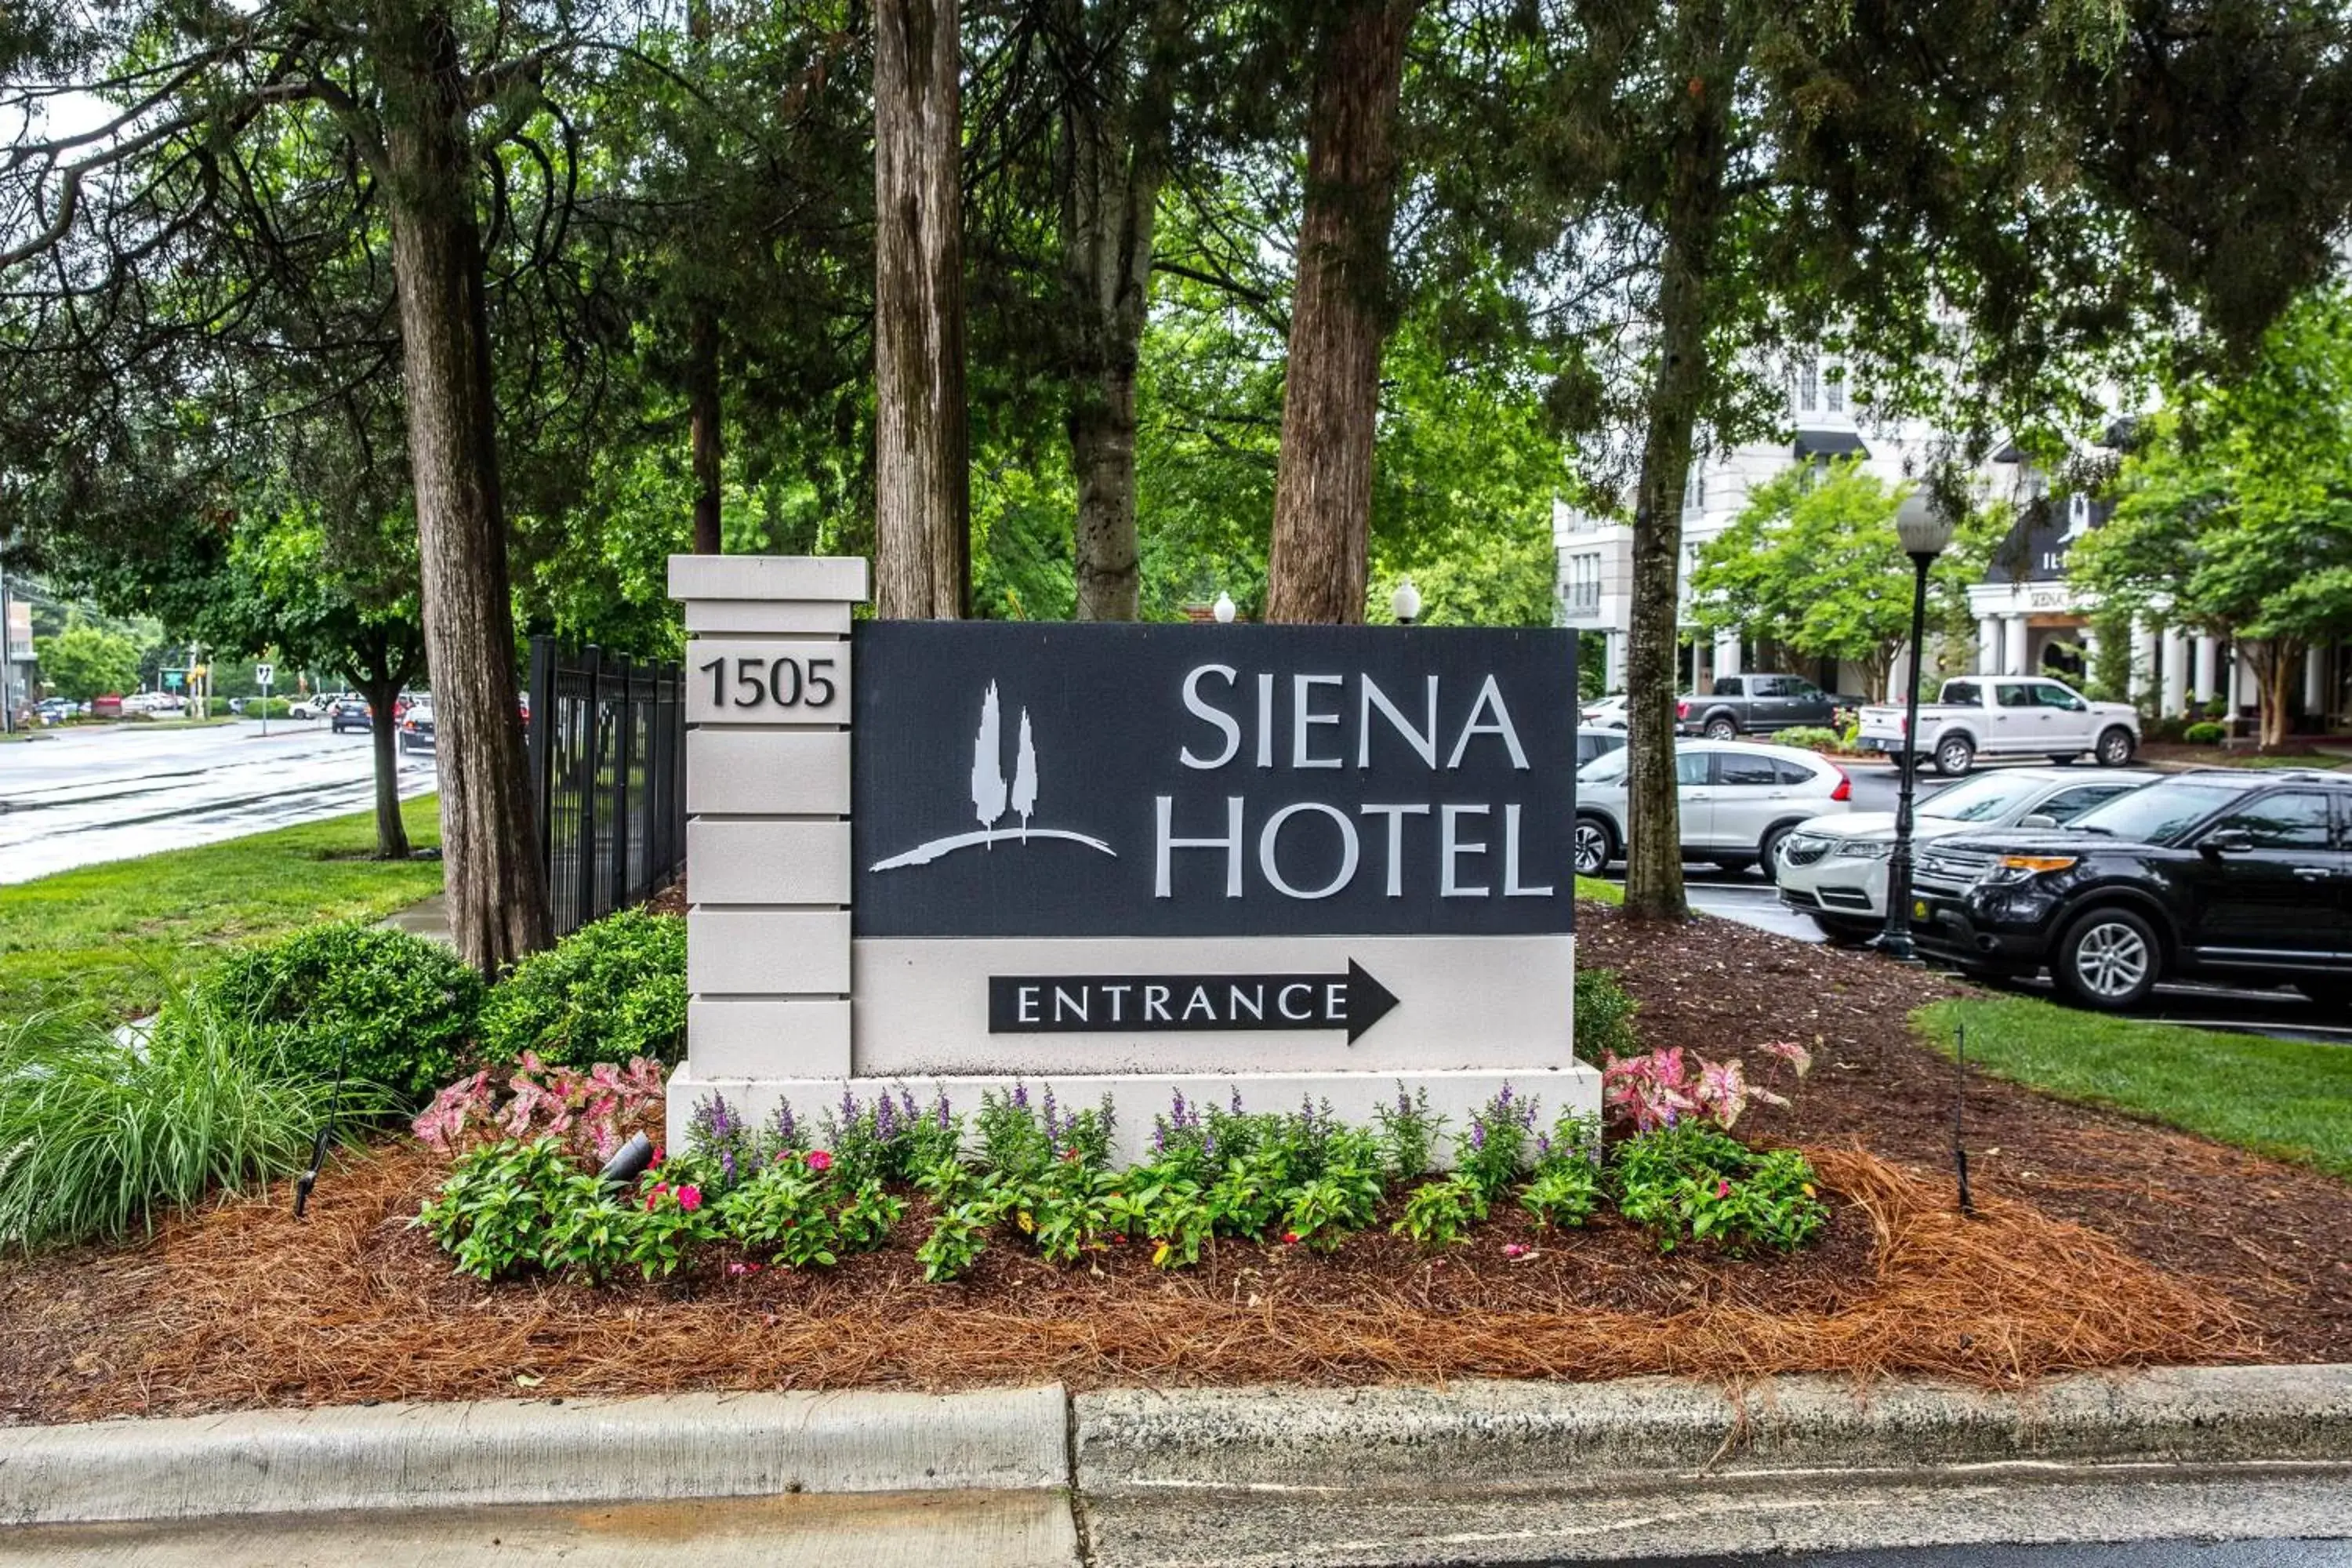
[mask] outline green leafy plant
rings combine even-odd
[[[793,1267],[830,1266],[836,1261],[841,1232],[828,1208],[835,1186],[824,1171],[811,1168],[805,1156],[779,1159],[717,1201],[717,1217],[727,1234],[749,1250],[771,1252],[775,1262]]]
[[[1433,1250],[1464,1243],[1472,1226],[1486,1216],[1486,1201],[1477,1186],[1457,1176],[1424,1183],[1408,1196],[1402,1214],[1392,1227],[1396,1234],[1407,1236],[1423,1247]]]
[[[1447,1119],[1431,1110],[1425,1088],[1409,1094],[1400,1081],[1395,1103],[1378,1106],[1374,1112],[1390,1173],[1397,1180],[1412,1181],[1431,1170],[1437,1138],[1441,1135]],[[1579,998],[1580,1003],[1582,975],[1588,972],[1579,971]]]
[[[927,1280],[936,1283],[958,1279],[968,1272],[986,1248],[988,1233],[1001,1216],[1001,1209],[992,1199],[984,1197],[965,1202],[942,1213],[916,1253]]]
[[[1613,969],[1578,965],[1575,974],[1573,999],[1573,1040],[1577,1058],[1597,1065],[1611,1056],[1631,1057],[1639,1050],[1633,1022],[1638,1005],[1623,987]]]
[[[317,1131],[332,1117],[346,1131],[389,1112],[389,1097],[369,1084],[347,1084],[341,1094],[289,1060],[281,1035],[186,994],[174,997],[178,1026],[134,1047],[94,1016],[53,1012],[0,1024],[0,1244],[23,1247],[114,1237],[152,1227],[158,1211],[194,1205],[215,1192],[237,1193],[304,1168]]]
[[[628,1257],[647,1280],[672,1275],[698,1249],[720,1239],[725,1231],[712,1204],[707,1203],[698,1184],[690,1181],[655,1180],[645,1194],[642,1210],[635,1223]],[[827,1255],[818,1260],[830,1264],[834,1259]]]
[[[1772,737],[1773,743],[1819,752],[1833,752],[1844,749],[1840,732],[1832,729],[1819,726],[1792,726],[1780,731]]]
[[[686,921],[634,909],[594,921],[509,969],[480,1005],[478,1040],[483,1055],[493,1060],[514,1060],[528,1049],[551,1063],[577,1064],[645,1057],[669,1064],[679,1057],[686,1020]]]
[[[342,1067],[351,1078],[382,1086],[409,1104],[420,1103],[457,1075],[483,1000],[481,980],[450,949],[422,938],[362,923],[318,927],[267,944],[236,951],[165,1007],[153,1028],[157,1042],[168,1042],[193,1024],[190,1001],[280,1032],[288,1071],[331,1080]]]
[[[599,1191],[593,1197],[582,1197],[583,1189],[574,1187],[571,1206],[560,1212],[541,1247],[539,1260],[546,1269],[573,1271],[599,1282],[608,1279],[631,1262],[642,1211],[612,1194]]]
[[[558,1138],[550,1136],[482,1145],[458,1157],[436,1195],[423,1205],[416,1221],[455,1261],[457,1269],[488,1282],[537,1268],[559,1267],[583,1237],[564,1234],[576,1214],[598,1204],[602,1197],[595,1177],[574,1165]],[[632,1261],[636,1261],[636,1227],[627,1226],[625,1248],[616,1238],[613,1245]]]
[[[1699,1122],[1685,1122],[1624,1140],[1614,1150],[1610,1173],[1621,1214],[1649,1229],[1664,1251],[1687,1241],[1710,1241],[1736,1253],[1759,1245],[1788,1251],[1810,1239],[1828,1219],[1810,1166],[1794,1150],[1757,1154],[1717,1129]]]
[[[882,1246],[907,1212],[907,1202],[886,1192],[878,1181],[870,1181],[859,1186],[833,1218],[843,1249],[852,1252],[871,1251]]]
[[[2196,745],[2220,745],[2226,738],[2228,732],[2222,724],[2209,720],[2188,724],[2182,731],[2180,739],[2187,743]]]
[[[1519,1204],[1540,1224],[1559,1229],[1580,1226],[1597,1208],[1602,1197],[1601,1173],[1601,1131],[1598,1121],[1568,1110],[1538,1141],[1537,1159],[1532,1177],[1519,1195]]]
[[[1466,1132],[1455,1146],[1456,1178],[1477,1191],[1482,1216],[1486,1206],[1518,1179],[1530,1158],[1533,1129],[1538,1113],[1536,1101],[1517,1096],[1507,1082],[1488,1103],[1472,1115]]]

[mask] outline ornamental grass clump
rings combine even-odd
[[[184,990],[173,997],[173,1028],[126,1040],[94,1016],[57,1011],[0,1025],[0,1244],[27,1248],[152,1231],[159,1213],[194,1205],[216,1194],[236,1194],[304,1169],[317,1131],[331,1121],[345,1132],[387,1114],[392,1098],[373,1085],[349,1081],[339,1089],[289,1047],[286,1035]]]

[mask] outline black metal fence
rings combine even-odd
[[[685,738],[682,672],[677,665],[634,661],[591,646],[575,651],[544,637],[530,639],[529,740],[541,845],[557,936],[651,897],[679,874],[685,857]]]

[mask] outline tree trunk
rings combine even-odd
[[[1060,156],[1062,285],[1068,336],[1068,435],[1078,492],[1074,533],[1077,620],[1134,620],[1140,611],[1136,521],[1136,373],[1148,315],[1156,207],[1168,158],[1172,82],[1160,57],[1183,20],[1179,5],[1162,2],[1154,11],[1139,67],[1129,67],[1129,49],[1105,39],[1083,57],[1096,67],[1087,78],[1065,83]],[[1065,0],[1063,27],[1073,38],[1087,37],[1084,0]],[[1106,26],[1121,26],[1124,17],[1112,7]],[[1125,83],[1138,78],[1131,100]]]
[[[400,809],[395,721],[393,714],[402,681],[356,675],[359,689],[369,704],[371,738],[373,744],[377,857],[383,859],[405,859],[412,851]]]
[[[969,602],[969,477],[960,186],[960,51],[956,0],[883,0],[876,6],[876,565],[877,613],[888,618],[958,618]]]
[[[434,688],[445,881],[452,931],[461,954],[486,975],[550,943],[551,921],[543,868],[540,864],[519,710],[514,635],[495,440],[493,386],[462,63],[448,13],[416,0],[376,0],[373,44],[383,92],[390,230],[401,333],[408,440],[418,522],[425,642]]]
[[[1397,171],[1393,150],[1404,48],[1420,0],[1345,0],[1340,16],[1318,46],[1308,111],[1306,205],[1299,234],[1269,563],[1266,619],[1278,623],[1360,623],[1364,616],[1381,353],[1391,318],[1388,268]]]
[[[695,488],[692,524],[693,549],[697,554],[722,553],[721,500],[723,442],[718,311],[701,294],[698,268],[689,264],[686,272],[695,296],[689,308],[688,383],[691,471]],[[689,0],[687,15],[692,68],[698,78],[706,75],[711,25],[709,0]],[[688,147],[689,181],[698,193],[709,162],[702,137],[697,134]],[[701,243],[698,232],[685,237],[688,247]]]
[[[1674,721],[1682,509],[1696,422],[1713,382],[1707,353],[1709,278],[1722,213],[1730,83],[1721,65],[1722,29],[1704,13],[1688,20],[1691,58],[1707,60],[1716,69],[1691,71],[1669,176],[1664,247],[1658,299],[1658,360],[1647,399],[1647,426],[1633,526],[1631,622],[1628,661],[1628,843],[1625,909],[1633,919],[1681,921],[1689,916],[1682,873]]]
[[[2287,638],[2272,638],[2258,644],[2263,652],[2257,657],[2258,699],[2257,735],[2258,748],[2267,752],[2284,746],[2287,739],[2288,710],[2293,686],[2304,659],[2302,645]]]
[[[722,406],[718,358],[718,328],[714,313],[707,304],[698,302],[691,309],[688,370],[691,463],[695,491],[692,531],[693,549],[697,554],[719,554],[724,551],[721,526]]]

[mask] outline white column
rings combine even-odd
[[[687,794],[688,864],[688,1058],[672,1088],[668,1119],[674,1145],[703,1086],[724,1085],[731,1101],[740,1086],[761,1080],[845,1079],[852,1074],[850,754],[852,606],[868,596],[865,559],[679,555],[668,561],[670,595],[684,601],[687,646]],[[797,678],[786,685],[758,677],[789,662]],[[703,671],[717,662],[722,684]]]
[[[1713,673],[1716,679],[1741,674],[1740,637],[1737,631],[1717,634],[1714,639],[1713,651]]]
[[[2095,670],[2101,648],[2100,634],[2095,627],[2085,626],[2081,630],[2080,640],[2084,658],[2084,679],[2086,684]]]
[[[2193,697],[2201,705],[2212,703],[2218,693],[2218,640],[2211,636],[2200,635],[2195,638],[2193,657]]]
[[[2258,708],[2260,700],[2260,678],[2252,661],[2244,657],[2242,647],[2233,647],[2232,702],[2239,708]]]
[[[2135,620],[2132,629],[2132,655],[2129,688],[2133,701],[2147,704],[2154,689],[2158,645],[2157,632],[2144,623]]]
[[[1983,673],[1995,673],[1999,671],[2001,654],[2001,635],[2000,620],[1991,615],[1979,617],[1978,627],[1978,670]]]
[[[2029,626],[2023,614],[2012,614],[2002,617],[2003,645],[1999,673],[2014,676],[2027,673]]]
[[[2306,716],[2315,721],[2324,721],[2327,716],[2326,684],[2327,648],[2315,646],[2307,649],[2305,667],[2303,706]]]
[[[1612,628],[1605,632],[1604,686],[1607,692],[1623,691],[1626,680],[1627,635],[1623,630]]]
[[[2163,637],[2161,678],[2162,712],[2167,717],[2178,717],[2185,714],[2188,686],[2187,678],[2188,641],[2179,630],[2168,627]]]

